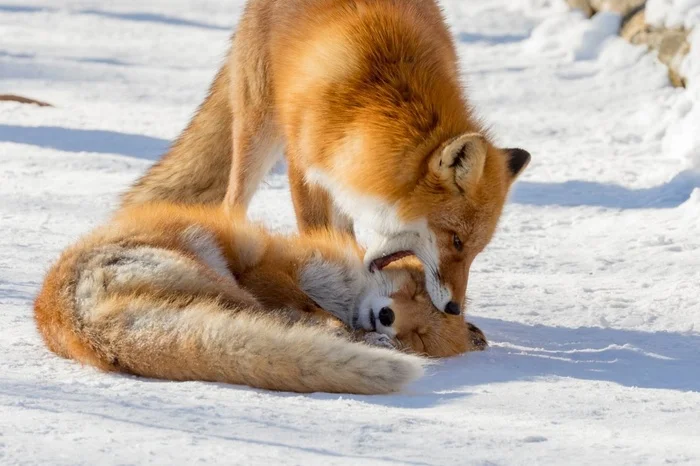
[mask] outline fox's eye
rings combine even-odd
[[[453,244],[456,250],[460,252],[463,250],[463,245],[462,241],[457,234],[453,234]]]

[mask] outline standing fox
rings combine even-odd
[[[496,148],[471,112],[461,87],[454,43],[435,0],[249,0],[228,55],[198,113],[167,154],[123,198],[125,205],[161,200],[190,203],[225,203],[228,207],[247,206],[260,182],[276,161],[279,148],[284,148],[297,221],[301,231],[330,226],[351,232],[355,220],[375,230],[378,239],[366,252],[365,265],[374,271],[406,255],[413,254],[423,263],[427,290],[435,307],[449,314],[460,314],[465,295],[471,263],[492,237],[511,185],[531,159],[525,150]]]
[[[435,311],[422,285],[423,273],[418,262],[388,268],[383,274],[370,274],[362,262],[363,252],[349,234],[319,231],[302,237],[275,236],[220,207],[192,206],[153,203],[123,209],[114,219],[67,250],[50,270],[35,304],[36,323],[48,347],[57,354],[103,369],[165,379],[219,381],[270,389],[303,392],[319,391],[369,394],[394,392],[422,374],[423,358],[386,348],[372,348],[359,340],[387,347],[398,346],[414,353],[440,357],[483,348],[487,344],[481,332],[457,316],[447,316]]]

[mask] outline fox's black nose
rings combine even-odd
[[[389,307],[385,307],[380,310],[378,315],[379,321],[383,326],[387,327],[392,325],[395,319],[395,315],[393,310]]]
[[[456,302],[452,301],[450,301],[445,307],[445,312],[448,314],[455,315],[459,315],[461,311],[459,306]]]

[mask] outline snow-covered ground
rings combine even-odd
[[[654,26],[660,27],[662,26],[670,28],[685,28],[690,29],[696,26],[700,21],[700,0],[648,0],[645,9],[645,14],[646,22]]]
[[[0,93],[20,94],[53,103],[55,109],[0,102],[0,464],[189,464],[198,461],[226,464],[432,464],[700,464],[700,109],[700,60],[688,61],[698,77],[686,91],[670,88],[663,65],[615,36],[617,17],[603,14],[589,22],[557,0],[443,0],[444,7],[456,34],[470,96],[503,145],[520,145],[532,151],[533,162],[512,197],[495,240],[474,265],[470,283],[470,315],[492,341],[490,350],[444,361],[403,394],[380,397],[284,394],[209,383],[176,383],[105,374],[53,356],[43,346],[32,322],[31,304],[46,269],[62,249],[106,217],[120,193],[160,155],[199,104],[225,50],[227,38],[241,11],[243,0],[0,0]],[[285,178],[276,174],[256,197],[251,215],[275,228],[292,230],[294,222]]]
[[[688,41],[691,46],[690,51],[680,67],[681,74],[688,78],[688,90],[686,94],[677,104],[678,119],[669,128],[666,134],[664,148],[668,152],[674,152],[678,154],[686,154],[693,167],[700,167],[700,26],[700,0],[649,0],[646,6],[645,15],[647,22],[655,27],[676,28],[683,28],[689,31]]]

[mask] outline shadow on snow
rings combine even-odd
[[[78,14],[99,16],[107,18],[139,22],[144,22],[157,23],[178,26],[192,27],[224,31],[231,31],[234,26],[220,26],[203,22],[184,19],[165,15],[139,12],[122,13],[91,9],[77,11]]]
[[[33,145],[46,148],[50,148],[68,152],[89,152],[126,155],[127,156],[155,160],[167,150],[170,141],[142,135],[101,130],[77,129],[43,126],[31,127],[0,124],[0,142],[10,142]]]
[[[32,13],[46,11],[55,11],[55,9],[43,7],[27,6],[12,5],[0,4],[0,12],[17,13]]]
[[[250,413],[245,408],[237,405],[236,400],[226,404],[218,403],[214,406],[195,401],[188,395],[173,398],[151,393],[145,398],[115,395],[112,391],[106,394],[84,383],[63,384],[52,382],[30,383],[13,380],[0,375],[0,396],[11,399],[12,405],[51,416],[57,413],[78,413],[100,421],[123,425],[144,427],[157,432],[171,432],[228,442],[234,445],[242,443],[265,448],[275,448],[301,451],[332,459],[338,457],[377,462],[429,466],[431,462],[401,460],[387,456],[374,449],[365,454],[340,453],[330,448],[316,447],[311,444],[303,446],[281,440],[268,440],[240,428],[242,421],[246,426],[253,425],[261,429],[274,428],[290,432],[296,436],[305,434],[304,430],[298,427],[316,419],[317,414],[311,409],[288,420],[281,418],[275,407],[269,407],[263,404],[256,408],[260,411]],[[361,425],[348,420],[349,432],[359,429]],[[107,377],[148,381],[129,376],[111,375]],[[195,391],[200,382],[185,382]],[[172,384],[173,382],[151,381],[155,383]],[[253,390],[243,386],[242,390]],[[234,422],[229,422],[229,418],[234,418]]]
[[[694,189],[700,188],[700,172],[683,171],[666,183],[651,188],[635,189],[626,188],[618,185],[587,181],[581,181],[575,180],[557,183],[530,182],[524,181],[516,183],[511,202],[528,205],[541,206],[564,206],[568,207],[583,206],[593,206],[616,209],[672,208],[677,207],[689,199]]]
[[[95,9],[85,9],[70,12],[79,15],[90,15],[113,19],[130,21],[155,23],[178,26],[192,27],[225,31],[233,30],[233,26],[220,26],[208,23],[159,14],[140,12],[113,12]],[[0,12],[21,13],[55,12],[58,9],[52,7],[18,6],[14,5],[0,4]]]
[[[492,345],[486,352],[472,353],[438,362],[423,379],[419,381],[406,393],[389,396],[343,396],[344,399],[354,399],[372,404],[408,408],[424,408],[472,396],[472,388],[478,385],[519,381],[535,381],[541,379],[567,378],[615,383],[623,386],[650,389],[665,389],[700,392],[700,375],[697,370],[697,363],[700,352],[700,335],[663,332],[648,332],[591,327],[573,328],[528,325],[496,319],[476,318],[470,319],[485,332]],[[338,395],[318,393],[310,396],[320,399],[335,399]]]
[[[493,345],[486,351],[443,360],[428,370],[428,374],[404,393],[385,396],[370,396],[318,393],[307,395],[274,392],[224,384],[209,384],[201,382],[186,382],[195,385],[214,385],[221,388],[256,392],[262,395],[283,398],[307,397],[317,400],[333,400],[341,398],[376,405],[414,409],[425,408],[473,396],[473,388],[480,385],[565,378],[615,383],[627,387],[700,392],[700,376],[697,370],[697,359],[700,352],[700,335],[663,332],[648,332],[591,327],[571,328],[538,325],[532,326],[498,319],[474,318],[474,322],[483,329]],[[75,388],[81,394],[66,391],[65,387],[42,387],[32,385],[32,391],[41,399],[58,397],[64,401],[79,400],[86,396],[100,397]],[[103,374],[108,378],[121,378],[148,384],[172,384],[173,382],[154,380],[125,375]],[[139,411],[138,400],[120,400]],[[230,436],[230,440],[245,440]],[[7,387],[9,383],[3,382],[0,386]],[[95,415],[106,417],[103,412]],[[59,361],[47,361],[52,365]],[[134,422],[132,418],[123,422]],[[90,370],[77,367],[76,370]],[[202,416],[209,417],[205,411]],[[61,364],[72,364],[66,361]]]

